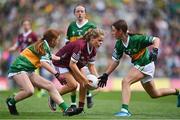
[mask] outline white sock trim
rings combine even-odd
[[[75,103],[71,103],[71,105],[78,105]]]
[[[86,96],[89,97],[93,96],[92,95],[92,93],[90,93]]]
[[[121,111],[124,112],[128,113],[128,110],[124,108],[121,108]]]

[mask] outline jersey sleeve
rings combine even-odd
[[[46,54],[40,58],[40,61],[45,61],[50,62],[52,60],[51,51],[49,46],[46,40],[44,40],[44,46],[43,46],[45,50]]]
[[[153,36],[143,35],[139,35],[138,39],[141,44],[142,47],[147,47],[153,44],[154,37]]]
[[[88,62],[90,64],[95,64],[95,56],[91,58]]]
[[[93,22],[91,25],[91,28],[96,29],[97,28],[95,24]]]
[[[72,57],[71,55],[71,60],[76,63],[79,61],[81,53],[81,46],[77,44],[73,50]]]
[[[18,35],[16,39],[16,42],[17,46],[21,46],[20,37],[20,35]]]
[[[38,36],[33,32],[33,37],[32,35],[33,38],[32,43],[36,42],[38,40]]]
[[[120,45],[118,41],[117,41],[114,48],[113,52],[112,57],[113,60],[118,62],[122,56],[123,54],[123,50]]]
[[[51,61],[49,54],[47,54],[43,56],[42,55],[40,61],[46,62],[50,63]]]
[[[71,26],[72,22],[68,27],[66,37],[66,41],[67,43],[70,39],[71,35],[70,36],[71,32],[70,34],[71,30]]]

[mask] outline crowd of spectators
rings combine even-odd
[[[33,30],[38,34],[36,35],[41,36],[44,31],[49,28],[54,28],[60,30],[62,33],[62,38],[59,47],[62,47],[66,33],[67,28],[70,22],[74,19],[73,10],[77,3],[81,3],[85,5],[87,9],[88,18],[95,23],[104,30],[106,35],[102,47],[98,50],[100,51],[98,55],[96,65],[99,69],[100,73],[104,72],[106,68],[107,63],[111,60],[111,55],[114,45],[115,40],[111,36],[111,24],[117,20],[121,18],[126,20],[129,26],[129,31],[132,32],[146,34],[160,37],[161,41],[159,56],[158,60],[156,64],[156,77],[167,77],[180,78],[180,4],[179,0],[0,0],[0,64],[0,76],[6,76],[9,65],[13,59],[18,53],[9,53],[8,48],[12,45],[16,38],[18,33],[21,31],[20,26],[20,22],[25,18],[31,18],[32,22]],[[121,77],[125,75],[130,66],[126,63],[130,63],[129,57],[124,56],[121,61],[120,67],[114,73],[115,76]]]

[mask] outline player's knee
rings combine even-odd
[[[78,86],[78,84],[74,82],[75,83],[70,83],[69,86],[70,87],[72,91],[76,90]]]
[[[27,95],[28,96],[32,96],[34,93],[34,88],[32,87],[33,88],[29,88],[25,90],[25,91]]]
[[[46,85],[46,89],[49,91],[55,89],[56,89],[53,83],[49,81]]]
[[[149,94],[152,99],[154,99],[159,97],[158,93],[152,93],[154,94]]]
[[[122,86],[126,86],[130,85],[130,83],[128,79],[123,79],[122,82]]]

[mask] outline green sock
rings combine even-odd
[[[127,111],[128,109],[128,105],[126,104],[122,104],[122,108],[126,109]]]
[[[76,93],[75,95],[71,95],[71,101],[72,103],[76,103]]]
[[[15,97],[12,97],[9,102],[14,105],[16,104],[16,102],[14,98]]]
[[[176,91],[175,95],[179,95],[180,93],[180,91],[177,89],[175,89]]]
[[[64,101],[63,103],[59,104],[59,108],[60,107],[62,111],[65,111],[68,107]]]

